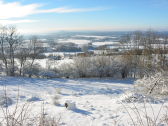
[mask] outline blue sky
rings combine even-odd
[[[151,28],[155,30],[168,30],[168,0],[0,0],[0,24],[5,25],[9,25],[13,24],[19,28],[21,32],[26,33],[40,33],[53,32],[63,30],[84,30],[111,31],[134,30],[145,30]]]

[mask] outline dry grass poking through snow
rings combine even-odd
[[[152,104],[148,103],[144,100],[144,102],[140,104],[142,105],[141,107],[137,107],[137,104],[135,103],[130,104],[129,102],[129,104],[121,103],[123,108],[128,114],[129,117],[128,120],[129,125],[134,126],[168,126],[168,106],[165,106],[164,103],[159,106],[161,107],[157,108],[155,108]],[[155,110],[157,109],[157,111]]]
[[[1,114],[2,118],[0,118],[0,126],[59,126],[60,117],[59,119],[55,119],[55,118],[50,116],[45,113],[44,104],[41,105],[41,112],[36,116],[32,116],[32,102],[26,102],[23,104],[19,104],[19,89],[18,92],[18,96],[15,105],[14,109],[11,110],[10,107],[11,104],[9,104],[9,96],[8,98],[6,88],[4,88],[3,105],[0,105],[0,109],[1,109],[3,114],[2,115]]]

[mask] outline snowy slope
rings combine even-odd
[[[121,80],[99,79],[50,79],[52,80],[44,79],[17,78],[9,77],[2,77],[0,80],[0,94],[3,95],[4,84],[7,88],[7,95],[16,101],[18,93],[19,88],[20,104],[21,104],[27,101],[30,97],[35,97],[40,99],[34,99],[34,102],[30,105],[32,105],[32,115],[39,113],[41,109],[42,104],[44,103],[44,107],[47,114],[53,116],[57,118],[61,117],[60,125],[65,126],[103,126],[124,125],[128,125],[131,123],[130,118],[127,111],[122,107],[124,106],[120,103],[123,95],[127,92],[133,90],[133,86],[134,80],[129,79],[127,80]],[[76,102],[77,110],[67,110],[64,106],[65,100],[71,100]],[[60,97],[59,101],[61,106],[54,105],[52,99],[57,93]],[[154,104],[155,111],[158,112],[159,108],[160,108],[160,104]],[[136,106],[143,109],[143,104],[138,103]],[[11,109],[14,108],[15,104],[10,106]],[[0,111],[0,116],[3,117],[2,111]],[[133,104],[125,104],[130,106]]]

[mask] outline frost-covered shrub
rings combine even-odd
[[[93,69],[97,76],[100,77],[112,77],[114,72],[115,67],[114,62],[114,61],[113,57],[105,56],[98,56],[94,58],[93,59],[93,68],[95,69]]]
[[[126,95],[124,96],[121,101],[125,103],[142,103],[146,102],[150,103],[155,104],[163,103],[165,101],[158,99],[154,98],[150,96],[143,95],[143,94],[136,93],[132,93],[128,95]]]
[[[56,77],[56,73],[54,71],[50,70],[41,70],[43,71],[39,72],[39,76],[43,77],[44,78],[52,78]]]
[[[61,94],[61,88],[56,88],[55,90],[56,94]]]
[[[13,100],[9,97],[5,96],[1,96],[0,99],[0,106],[5,107],[7,107],[13,104]]]
[[[38,64],[34,64],[31,66],[32,65],[28,63],[25,67],[23,71],[23,72],[24,75],[28,75],[29,77],[34,76],[38,77],[41,70],[42,69],[40,65]]]
[[[159,72],[157,73],[156,73],[147,77],[141,78],[143,79],[138,79],[135,83],[135,87],[137,91],[142,93],[144,94],[151,95],[149,94],[154,95],[164,95],[164,96],[168,95],[168,73],[166,72]]]
[[[128,63],[127,65],[123,60],[121,64],[121,57],[117,58],[114,56],[96,56],[92,57],[77,57],[73,58],[73,62],[68,63],[64,63],[60,65],[57,68],[57,72],[59,75],[59,77],[74,78],[94,77],[121,77],[121,74],[125,76],[123,77],[127,77],[129,73],[130,69],[129,71]]]
[[[74,59],[74,66],[76,75],[78,75],[80,77],[112,77],[118,68],[116,65],[116,62],[114,61],[114,57],[106,56],[98,56],[94,57],[84,57],[80,58],[78,57]]]
[[[74,64],[72,63],[65,63],[61,64],[58,71],[59,71],[59,76],[62,77],[70,78],[73,77],[77,77],[75,70]]]
[[[92,66],[90,58],[86,57],[78,58],[80,57],[74,59],[74,66],[76,75],[78,75],[78,77],[88,77],[88,75],[90,71],[90,69]]]
[[[61,98],[60,95],[57,95],[53,96],[52,100],[54,105],[56,105],[56,106],[60,105],[59,99]]]
[[[55,94],[52,98],[52,101],[54,105],[59,106],[60,105],[60,101],[59,101],[61,98],[60,93],[61,95],[61,88],[56,88],[55,90]]]
[[[32,123],[32,124],[26,126],[33,126],[36,124],[36,125],[41,126],[59,126],[59,120],[56,119],[50,116],[47,116],[44,114],[40,116],[41,117],[36,119],[38,119],[36,123],[35,124]]]
[[[124,97],[125,98],[121,101],[124,102],[128,103],[137,102],[141,102],[139,103],[144,102],[144,98],[146,97],[141,94],[134,93],[136,94],[132,94]]]

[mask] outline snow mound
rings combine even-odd
[[[76,103],[72,101],[68,100],[65,102],[65,107],[69,110],[75,110],[76,108]]]
[[[42,100],[38,97],[34,96],[32,97],[27,99],[28,103],[29,102],[41,101]]]
[[[1,96],[0,99],[0,106],[5,107],[7,107],[13,104],[13,100],[9,97]]]

